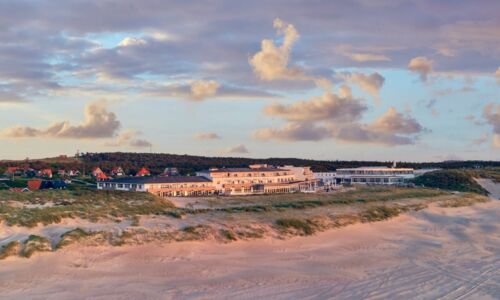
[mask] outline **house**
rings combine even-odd
[[[97,183],[97,188],[100,190],[116,190],[127,191],[148,192],[161,197],[174,197],[197,196],[207,196],[215,194],[215,189],[211,181],[205,177],[197,176],[175,176],[153,177],[145,176],[143,177],[132,177],[113,179],[102,181]]]
[[[137,172],[135,176],[138,177],[150,176],[151,175],[149,170],[148,169],[143,167],[144,168],[142,168]]]
[[[117,177],[124,176],[125,174],[122,168],[120,167],[115,167],[111,170],[110,175],[113,176]]]
[[[81,172],[75,169],[72,169],[68,171],[68,175],[71,177],[81,176],[79,175],[82,173],[79,173]]]
[[[102,173],[98,173],[96,177],[95,175],[96,180],[99,181],[107,180],[109,178],[103,171]]]
[[[100,174],[104,174],[104,173],[99,167],[95,167],[97,168],[94,168],[91,174],[93,177],[97,178]]]
[[[28,183],[28,189],[31,191],[39,190],[44,189],[65,189],[66,187],[66,183],[62,180],[42,180],[36,179],[38,180],[29,180]]]
[[[18,176],[22,174],[22,172],[21,168],[17,167],[8,167],[4,173],[5,176]]]
[[[48,178],[52,178],[53,174],[52,175],[52,170],[49,168],[45,168],[47,169],[41,169],[43,170],[39,171],[39,176],[42,177]]]

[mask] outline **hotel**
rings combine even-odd
[[[361,167],[359,168],[349,168],[337,169],[335,177],[337,184],[370,184],[393,185],[400,185],[415,177],[413,168],[404,168],[372,167]]]
[[[316,190],[319,185],[319,180],[315,179],[313,174],[309,167],[295,167],[291,166],[277,167],[266,165],[252,165],[246,168],[215,168],[205,171],[197,172],[197,176],[176,176],[154,177],[135,177],[104,180],[97,183],[97,188],[101,190],[114,190],[148,192],[163,197],[201,196],[220,195],[241,195],[264,194],[286,193],[301,192],[312,192]]]

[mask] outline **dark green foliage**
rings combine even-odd
[[[222,236],[226,239],[230,241],[236,241],[237,239],[236,235],[231,231],[226,229],[221,229],[220,232],[221,236]]]
[[[398,216],[401,210],[400,208],[396,207],[379,206],[375,206],[370,208],[364,212],[360,213],[360,218],[362,222],[373,222],[386,220],[390,218]]]
[[[433,188],[437,188],[454,191],[468,192],[472,192],[484,195],[489,193],[484,189],[476,182],[474,180],[469,172],[462,170],[440,170],[438,171],[430,172],[415,178],[413,182],[418,186],[423,186]]]
[[[297,230],[301,231],[306,235],[310,235],[314,234],[315,231],[314,226],[309,220],[303,220],[291,218],[284,218],[276,220],[276,225],[280,227],[287,228],[293,228]]]

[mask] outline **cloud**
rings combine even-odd
[[[290,80],[305,79],[303,72],[299,67],[288,67],[292,47],[299,38],[299,34],[293,25],[284,23],[281,19],[275,19],[273,25],[276,30],[278,35],[283,36],[283,43],[279,46],[275,45],[274,41],[266,39],[262,40],[261,45],[261,51],[257,52],[254,56],[250,58],[249,62],[252,67],[254,72],[260,79],[269,81],[274,80],[286,79]]]
[[[123,47],[133,46],[137,46],[146,45],[147,43],[147,41],[143,39],[139,38],[125,37],[118,45],[118,46]]]
[[[116,139],[116,140],[106,143],[106,146],[115,147],[127,147],[142,148],[151,147],[152,143],[144,139],[138,138],[142,133],[138,131],[134,130],[126,130],[122,132],[121,132]]]
[[[86,139],[107,138],[115,136],[121,124],[114,113],[107,110],[107,103],[104,101],[97,101],[89,104],[85,107],[84,114],[84,121],[79,125],[71,125],[69,121],[57,122],[46,128],[39,129],[20,125],[5,129],[2,133],[3,136],[11,138],[34,137],[47,137],[56,138],[79,139]]]
[[[220,85],[217,81],[213,80],[198,80],[194,81],[190,84],[191,98],[195,100],[203,100],[209,97],[213,97],[215,96]]]
[[[296,102],[290,105],[274,104],[265,107],[264,111],[265,115],[281,117],[289,121],[315,121],[326,120],[340,122],[352,121],[358,119],[367,108],[363,103],[355,99],[353,99],[348,88],[344,86],[340,95],[327,92],[320,96],[315,96],[307,100]]]
[[[363,90],[372,96],[378,102],[380,102],[380,90],[384,84],[385,80],[383,76],[376,72],[367,75],[360,73],[346,73],[342,76],[349,82],[356,84]]]
[[[490,103],[484,107],[483,112],[483,117],[487,123],[493,127],[493,139],[492,144],[494,148],[500,148],[500,104]]]
[[[349,124],[334,128],[333,136],[342,142],[348,143],[371,144],[376,144],[389,146],[394,145],[403,145],[414,144],[415,141],[413,137],[405,136],[390,132],[386,132],[374,130],[368,125],[355,123],[353,124]]]
[[[201,133],[196,133],[194,136],[195,139],[202,140],[210,140],[221,139],[221,138],[218,134],[211,132],[199,132]]]
[[[249,153],[249,151],[245,145],[241,144],[227,148],[229,149],[226,149],[225,153],[232,154],[245,154]]]
[[[390,107],[381,117],[378,118],[371,124],[370,128],[375,131],[389,133],[397,133],[412,134],[422,132],[423,128],[413,117],[405,116],[399,112],[393,107]]]
[[[425,57],[421,56],[411,59],[408,65],[408,69],[419,74],[420,75],[420,79],[425,82],[428,78],[428,75],[433,71],[433,67],[434,63],[433,61]]]
[[[272,128],[264,128],[256,130],[252,133],[252,138],[259,140],[270,140],[293,141],[319,141],[331,137],[331,131],[327,128],[317,126],[313,123],[301,122],[292,122],[290,123],[286,123],[283,127],[278,129]]]
[[[364,62],[383,61],[389,61],[391,60],[388,56],[379,54],[365,53],[345,53],[343,54],[347,56],[354,61],[359,62]]]
[[[498,83],[500,84],[500,67],[496,70],[495,75],[496,78]]]

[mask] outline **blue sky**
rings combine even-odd
[[[372,1],[354,0],[350,1],[252,1],[202,1],[198,2],[142,1],[1,1],[0,14],[0,160],[72,154],[78,151],[112,151],[159,152],[216,156],[273,157],[298,157],[320,159],[432,161],[452,159],[500,160],[500,20],[496,12],[500,9],[497,1],[456,2],[381,0]]]

